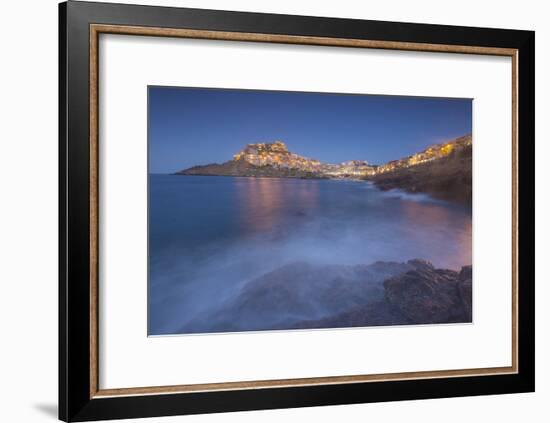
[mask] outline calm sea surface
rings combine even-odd
[[[233,295],[248,281],[286,264],[296,261],[332,264],[369,264],[378,260],[403,262],[414,258],[428,259],[437,267],[456,269],[471,263],[471,208],[434,200],[424,195],[408,195],[398,191],[381,192],[369,183],[353,181],[151,175],[149,211],[149,334],[175,333],[185,323],[200,313],[217,307]]]

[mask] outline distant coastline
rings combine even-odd
[[[248,144],[244,149],[234,155],[233,159],[220,164],[216,163],[195,166],[176,172],[175,175],[190,176],[219,176],[285,178],[308,179],[343,179],[372,181],[380,190],[400,189],[410,193],[424,193],[442,200],[468,205],[472,203],[472,135],[466,135],[443,143],[433,145],[416,154],[380,165],[374,165],[362,160],[353,160],[337,164],[330,164],[307,158],[290,152],[282,141],[267,143]]]

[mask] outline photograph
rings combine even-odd
[[[190,87],[148,86],[148,336],[351,328],[472,323],[472,99]]]
[[[297,2],[252,2],[247,5],[157,1],[133,2],[72,1],[23,7],[6,23],[17,66],[6,66],[9,110],[22,110],[21,119],[8,119],[7,146],[21,150],[21,159],[6,153],[6,187],[17,195],[4,201],[15,217],[6,216],[8,251],[21,252],[21,260],[6,260],[6,286],[19,290],[5,295],[9,338],[17,348],[7,349],[7,398],[22,392],[0,415],[36,422],[54,418],[67,422],[129,419],[225,421],[364,421],[365,416],[384,421],[430,422],[447,415],[462,423],[490,411],[494,420],[517,423],[525,413],[543,409],[550,389],[535,378],[550,371],[544,360],[536,373],[535,355],[550,355],[550,346],[536,338],[535,322],[549,309],[535,304],[550,295],[536,264],[535,240],[547,240],[535,226],[535,214],[549,215],[535,206],[536,172],[549,155],[535,152],[537,134],[535,73],[548,65],[534,47],[549,44],[550,30],[541,6],[494,13],[497,2],[475,8],[438,8],[431,4],[364,3],[297,6]],[[25,31],[11,24],[24,15]]]

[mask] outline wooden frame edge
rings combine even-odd
[[[341,47],[351,47],[377,49],[412,51],[457,53],[504,56],[513,56],[517,50],[512,48],[506,48],[474,46],[404,42],[355,39],[349,38],[335,38],[312,36],[304,36],[258,33],[203,30],[174,28],[97,24],[90,24],[90,34],[96,36],[100,33],[126,35],[152,36],[182,38],[205,39],[211,40],[257,42],[285,44],[296,44]]]
[[[518,358],[519,352],[519,344],[518,340],[519,336],[519,298],[518,294],[519,266],[519,257],[518,228],[519,216],[518,201],[519,165],[518,161],[519,121],[518,111],[519,71],[519,51],[516,49],[512,55],[511,83],[512,87],[512,129],[512,214],[512,270],[512,366],[517,374],[519,370]]]
[[[90,288],[90,396],[92,399],[99,389],[99,367],[98,363],[99,357],[99,330],[98,325],[99,307],[98,279],[99,257],[99,135],[99,101],[98,97],[99,69],[99,32],[90,31],[89,68],[90,123],[90,178],[89,182],[90,196]]]
[[[367,382],[393,381],[514,374],[519,373],[518,360],[519,338],[518,311],[518,177],[518,100],[519,80],[518,61],[519,49],[505,48],[370,40],[254,33],[120,25],[90,24],[89,64],[90,127],[90,276],[90,399],[158,394],[172,394],[237,390],[344,384]],[[98,326],[99,294],[98,283],[99,247],[98,243],[99,219],[99,88],[99,37],[101,33],[110,34],[185,38],[230,41],[238,41],[360,48],[391,50],[504,56],[511,57],[512,65],[512,227],[512,335],[512,366],[487,368],[392,373],[364,375],[322,377],[180,385],[103,389],[99,388],[99,339]]]
[[[363,375],[341,376],[334,376],[253,381],[212,383],[181,385],[141,387],[129,388],[100,389],[90,398],[104,398],[126,396],[137,396],[155,394],[173,394],[207,392],[212,392],[232,390],[261,389],[296,387],[323,385],[333,385],[372,382],[399,381],[421,379],[436,379],[454,377],[471,377],[489,375],[504,375],[518,373],[511,365],[510,367],[498,367],[483,369],[462,369],[454,370],[396,373]]]

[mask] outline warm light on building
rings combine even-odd
[[[464,148],[472,143],[471,136],[466,136],[444,144],[433,145],[420,152],[399,160],[394,160],[382,165],[376,166],[360,160],[353,160],[337,164],[326,164],[314,159],[310,159],[290,152],[284,142],[278,141],[267,143],[248,144],[243,150],[233,156],[234,161],[243,160],[254,166],[272,166],[276,168],[295,169],[333,178],[360,178],[393,171],[397,169],[420,165],[448,155],[459,148]]]

